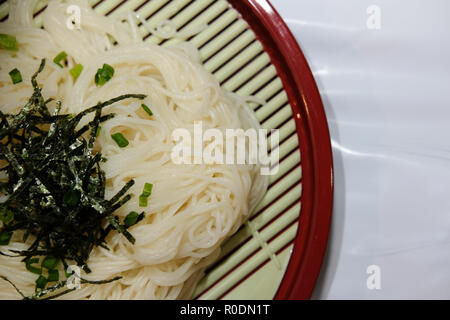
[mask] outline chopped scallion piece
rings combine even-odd
[[[153,116],[153,113],[147,105],[143,104],[141,106],[146,113],[150,116]]]
[[[37,258],[27,258],[25,261],[26,269],[31,272],[35,274],[39,274],[39,276],[42,272],[42,268],[38,268],[31,265],[39,262],[39,259]]]
[[[123,148],[128,146],[129,144],[128,140],[120,133],[116,133],[112,135],[111,136],[111,137],[117,144],[120,148]]]
[[[98,138],[100,134],[101,130],[101,126],[98,126],[96,132],[96,138]]]
[[[95,76],[95,81],[96,85],[101,86],[102,86],[112,78],[115,72],[113,67],[107,64],[104,64],[102,68],[98,70]]]
[[[142,207],[147,207],[148,205],[148,197],[146,196],[140,195],[139,198],[139,206]]]
[[[0,34],[0,48],[3,49],[13,51],[18,51],[18,47],[16,38],[14,36],[6,34]]]
[[[13,232],[9,231],[1,231],[0,234],[0,246],[7,245],[8,245],[12,236]]]
[[[147,207],[148,203],[148,199],[151,194],[153,186],[151,183],[145,183],[143,191],[139,198],[139,206],[142,207]]]
[[[142,194],[142,196],[149,197],[151,194],[153,186],[151,183],[145,183],[144,188]]]
[[[138,220],[139,214],[137,212],[133,211],[134,212],[131,212],[125,217],[124,222],[125,226],[128,227],[132,226],[132,225],[136,224],[137,218]]]
[[[124,221],[124,225],[127,227],[133,226],[143,219],[145,214],[144,213],[138,214],[137,212],[133,211],[132,211],[125,217]]]
[[[47,256],[43,261],[41,265],[47,269],[51,270],[55,269],[55,268],[58,264],[59,260],[58,259],[53,257]]]
[[[36,285],[36,288],[39,289],[44,289],[47,284],[48,281],[47,280],[44,276],[40,275],[38,279],[35,281]]]
[[[13,84],[16,84],[22,82],[22,76],[20,72],[17,68],[14,69],[9,72],[9,74],[10,76]]]
[[[57,270],[50,270],[48,274],[48,281],[51,282],[59,281],[59,271]]]
[[[59,53],[53,60],[54,63],[58,65],[58,66],[62,68],[65,67],[61,64],[61,60],[62,61],[67,58],[67,53],[63,51]]]
[[[80,64],[78,64],[75,66],[69,71],[72,76],[74,80],[75,82],[81,73],[83,69],[83,66]]]

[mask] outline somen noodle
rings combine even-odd
[[[139,195],[145,183],[152,182],[153,188],[144,220],[129,229],[136,239],[134,246],[117,232],[109,234],[107,241],[109,250],[97,246],[90,255],[89,263],[92,273],[82,275],[86,278],[95,280],[123,276],[120,280],[101,285],[83,284],[81,288],[61,297],[67,299],[168,299],[189,298],[207,266],[211,265],[220,254],[220,245],[239,229],[264,194],[267,187],[267,179],[259,175],[259,168],[254,165],[234,165],[212,164],[178,165],[171,161],[171,152],[175,144],[171,137],[172,132],[179,127],[193,132],[195,123],[201,121],[204,129],[216,128],[222,131],[249,126],[257,127],[258,123],[251,112],[240,112],[246,108],[244,100],[223,90],[215,78],[202,66],[198,52],[186,42],[166,47],[145,43],[136,30],[140,20],[130,15],[128,19],[116,19],[96,14],[85,1],[50,1],[42,15],[43,29],[34,25],[33,10],[37,1],[10,0],[8,20],[0,24],[0,33],[14,35],[19,45],[19,51],[0,50],[0,108],[3,113],[17,113],[33,92],[29,79],[44,57],[49,62],[38,78],[44,96],[62,101],[62,113],[78,113],[87,107],[123,94],[136,93],[148,95],[144,101],[126,100],[106,108],[105,112],[117,114],[114,118],[103,123],[95,146],[107,160],[102,166],[107,178],[106,198],[112,197],[131,178],[136,182],[129,192]],[[24,292],[33,293],[36,275],[27,271],[21,258],[0,256],[0,274],[8,278]],[[95,85],[95,74],[106,63],[114,68],[114,76],[102,86]],[[80,28],[66,26],[69,16],[66,9],[71,5],[77,5],[80,10]],[[25,250],[32,239],[24,243],[18,232],[2,250]],[[6,281],[0,281],[0,299],[15,299],[20,297]],[[137,197],[115,212],[123,218],[131,211],[141,211]],[[118,132],[127,138],[129,145],[121,149],[110,136]],[[8,71],[19,68],[23,78],[23,83],[12,84]],[[67,66],[61,67],[50,61],[61,52],[67,53]],[[78,63],[84,68],[76,79],[68,72]],[[142,102],[151,109],[152,117],[141,107]]]

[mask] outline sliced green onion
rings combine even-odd
[[[150,116],[153,116],[153,113],[147,105],[143,104],[141,104],[141,106],[146,113]]]
[[[11,210],[4,208],[0,211],[0,221],[2,221],[4,225],[7,225],[11,223],[14,219],[14,214]]]
[[[106,72],[112,76],[112,74],[113,76],[115,71],[113,67],[108,64],[104,64],[102,70],[103,68],[103,72]]]
[[[50,282],[54,282],[59,281],[59,271],[57,270],[50,270],[48,274],[48,281]]]
[[[101,126],[98,126],[96,132],[96,138],[98,138],[100,134],[101,130]]]
[[[39,274],[39,276],[42,272],[42,268],[38,268],[31,265],[39,262],[39,259],[37,258],[27,258],[25,261],[26,269],[31,272],[35,274]]]
[[[41,265],[47,269],[51,270],[55,269],[55,268],[58,264],[59,260],[58,259],[53,257],[47,256],[43,261]]]
[[[153,186],[151,183],[145,183],[144,188],[142,193],[142,197],[143,196],[149,197],[151,194]]]
[[[98,86],[102,86],[112,78],[115,72],[113,67],[107,64],[104,64],[102,68],[98,70],[95,76],[95,82]]]
[[[137,212],[133,211],[134,212],[131,212],[125,217],[124,222],[125,226],[128,227],[132,226],[132,225],[136,224],[137,218],[138,220],[139,214]]]
[[[147,207],[148,205],[148,197],[146,196],[140,195],[139,198],[139,206],[142,207]]]
[[[137,212],[133,211],[126,216],[124,220],[124,224],[126,227],[130,227],[136,224],[144,218],[145,213],[138,214]]]
[[[153,186],[151,183],[145,183],[143,191],[139,198],[139,206],[142,207],[147,207],[148,205],[148,199],[151,194]]]
[[[13,51],[18,51],[18,47],[16,38],[14,36],[6,34],[0,34],[0,48],[3,49]]]
[[[75,82],[81,73],[83,69],[83,66],[80,64],[78,64],[75,66],[69,71],[72,76],[74,80]]]
[[[1,231],[0,234],[0,246],[7,245],[8,245],[12,236],[13,232],[11,231]]]
[[[22,82],[22,76],[20,72],[17,68],[14,69],[9,72],[9,74],[10,76],[13,84],[16,84]]]
[[[48,281],[47,280],[44,276],[40,275],[38,279],[37,279],[35,283],[36,283],[36,288],[39,289],[44,289],[47,284]]]
[[[74,206],[78,203],[80,199],[80,195],[79,191],[73,190],[72,190],[65,194],[64,195],[63,200],[65,204],[69,205],[70,206]]]
[[[123,148],[128,146],[129,144],[128,140],[120,133],[116,133],[112,135],[111,136],[111,137],[117,144],[120,148]]]
[[[61,61],[67,58],[67,53],[63,51],[59,53],[53,60],[54,63],[58,65],[58,66],[62,68],[64,67],[61,63]]]

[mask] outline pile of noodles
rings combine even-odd
[[[248,112],[240,112],[245,107],[243,101],[223,90],[213,76],[202,67],[197,52],[184,42],[170,47],[165,47],[144,43],[137,29],[138,19],[130,14],[127,19],[115,19],[99,15],[91,9],[86,1],[51,1],[42,15],[43,29],[35,26],[32,15],[36,0],[16,0],[9,3],[9,18],[0,25],[0,32],[16,36],[19,46],[17,53],[0,49],[0,108],[3,113],[16,113],[32,94],[30,79],[42,58],[47,58],[47,65],[38,78],[44,97],[62,100],[63,113],[77,113],[88,107],[122,94],[135,93],[146,94],[145,104],[150,107],[154,115],[150,118],[141,107],[141,101],[127,100],[109,107],[103,112],[113,112],[117,116],[103,124],[96,147],[109,160],[101,166],[107,177],[106,198],[112,197],[130,178],[137,182],[130,192],[139,195],[145,183],[150,182],[154,185],[148,208],[139,208],[137,196],[115,213],[123,218],[131,211],[146,212],[145,219],[130,229],[137,242],[133,245],[117,232],[111,232],[107,239],[109,251],[100,247],[94,249],[87,261],[93,273],[81,275],[88,279],[99,280],[122,276],[120,280],[102,285],[84,285],[79,289],[61,297],[68,299],[164,299],[189,298],[207,266],[214,262],[220,251],[220,245],[242,225],[267,188],[267,180],[260,176],[257,166],[212,164],[188,165],[175,165],[170,158],[175,143],[170,136],[176,128],[185,128],[192,132],[195,122],[202,121],[203,129],[214,128],[221,130],[259,125]],[[20,258],[0,256],[0,274],[8,278],[27,295],[33,293],[36,275],[27,271]],[[94,81],[95,72],[105,63],[114,67],[115,73],[112,79],[99,88]],[[75,4],[81,9],[80,29],[67,27],[67,6]],[[16,291],[5,281],[0,281],[0,299],[20,298]],[[8,246],[2,248],[3,252],[9,249],[25,250],[32,239],[25,244],[17,231]],[[110,136],[119,131],[131,142],[127,148],[119,148]],[[51,61],[62,50],[68,54],[68,67],[61,68]],[[15,68],[21,71],[24,82],[12,85],[8,72]],[[75,82],[68,71],[78,63],[85,68]]]

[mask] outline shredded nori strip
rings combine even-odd
[[[37,76],[45,67],[45,58],[31,80],[34,91],[27,104],[15,115],[0,113],[0,159],[4,164],[0,169],[8,178],[7,182],[0,182],[0,192],[7,196],[7,200],[0,204],[0,212],[13,212],[14,218],[2,227],[0,231],[13,232],[19,230],[25,231],[24,242],[31,234],[35,240],[25,251],[9,250],[17,256],[24,256],[23,261],[40,256],[50,256],[60,260],[67,267],[67,261],[73,261],[89,273],[87,262],[90,254],[95,246],[107,247],[105,239],[112,230],[118,230],[132,243],[136,242],[125,226],[113,212],[130,200],[131,194],[126,194],[135,181],[130,181],[110,200],[105,199],[105,175],[100,166],[103,159],[101,154],[93,151],[94,144],[100,124],[112,118],[114,114],[102,115],[102,110],[109,105],[128,98],[144,99],[146,95],[134,94],[123,95],[89,108],[75,115],[60,114],[61,103],[57,102],[56,110],[52,113],[47,106],[51,99],[45,100],[37,83]],[[64,286],[64,281],[43,290],[37,291],[31,298],[35,299]],[[81,120],[88,115],[93,115],[93,120],[78,129]],[[84,281],[84,283],[105,283],[118,280],[114,279],[97,282]],[[12,256],[1,251],[1,255]]]

